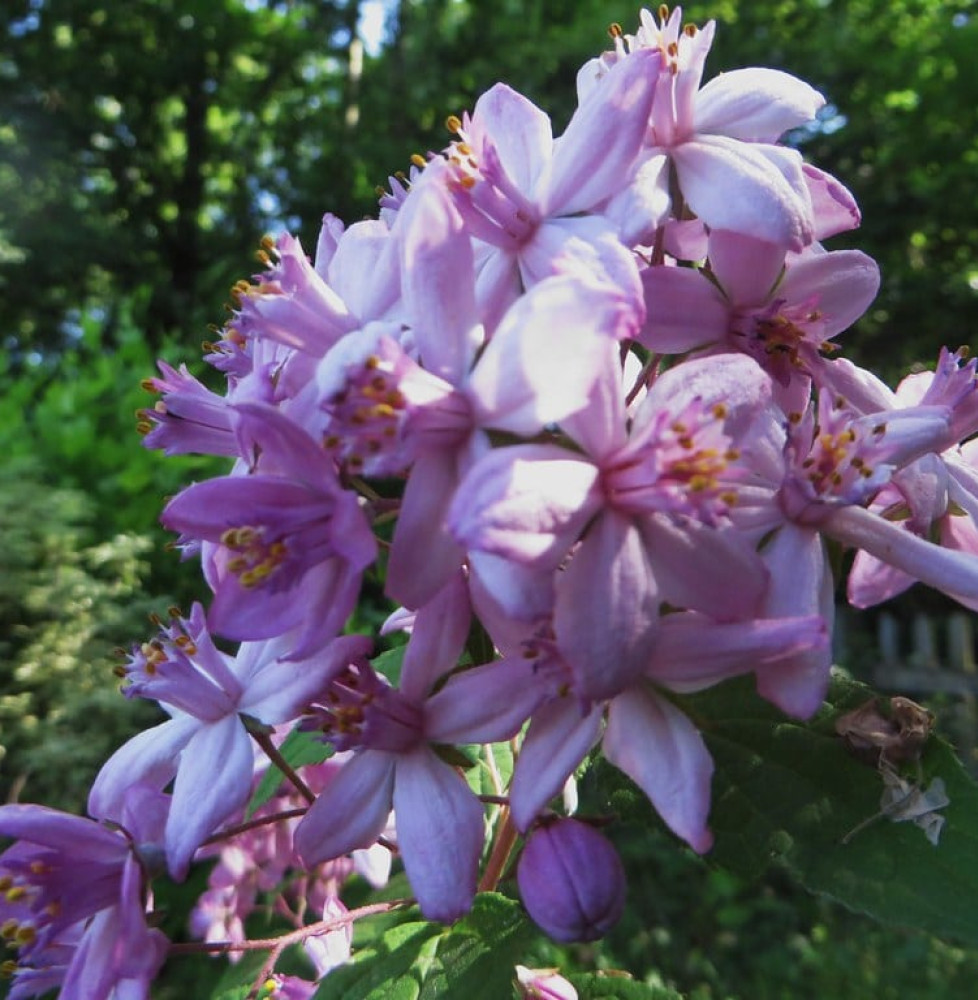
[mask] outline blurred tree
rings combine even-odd
[[[138,322],[155,345],[166,330],[193,330],[216,313],[224,290],[246,265],[249,249],[280,211],[277,191],[290,187],[289,168],[295,125],[290,110],[326,102],[344,79],[352,4],[258,0],[139,0],[121,5],[79,0],[32,0],[2,5],[0,32],[6,43],[0,63],[0,285],[8,350],[47,350],[64,346],[73,311],[94,301],[107,308],[104,336],[110,346],[115,332],[111,303],[141,287],[152,289]]]
[[[216,311],[228,283],[247,269],[250,249],[263,230],[289,225],[311,246],[324,209],[351,220],[374,211],[376,185],[417,152],[445,145],[444,117],[473,106],[478,94],[502,78],[551,112],[558,132],[573,111],[575,71],[606,44],[605,27],[613,20],[634,31],[639,9],[633,2],[586,0],[140,0],[120,6],[86,0],[23,0],[0,10],[0,79],[0,297],[7,347],[18,357],[63,346],[75,331],[73,311],[94,303],[104,309],[104,342],[111,347],[117,330],[114,302],[148,288],[137,322],[155,346],[167,330],[193,337]],[[943,341],[957,342],[978,316],[978,270],[972,251],[978,237],[978,202],[968,191],[978,160],[978,30],[974,0],[894,0],[883,18],[873,0],[713,0],[688,4],[685,17],[699,24],[714,16],[721,23],[706,75],[748,64],[781,67],[814,83],[830,101],[818,124],[794,137],[812,158],[851,186],[864,208],[864,228],[833,245],[859,245],[880,260],[884,274],[883,295],[850,342],[857,357],[883,359],[892,374],[916,358],[929,359]],[[357,29],[368,6],[387,11],[386,38],[370,37],[367,56]]]

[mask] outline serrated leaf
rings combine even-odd
[[[565,976],[577,990],[579,1000],[601,1000],[601,998],[613,998],[613,1000],[682,1000],[682,995],[666,987],[658,986],[651,986],[624,976],[604,973],[594,973],[582,975],[569,975]]]
[[[411,920],[390,928],[370,945],[357,951],[351,964],[335,969],[327,975],[314,995],[313,1000],[418,1000],[422,987],[434,960],[439,938],[443,930],[442,925],[420,920]]]
[[[941,776],[951,802],[943,811],[947,823],[936,847],[914,823],[879,819],[844,842],[844,838],[879,810],[884,786],[880,772],[851,755],[834,729],[835,718],[873,696],[867,688],[839,676],[833,682],[828,704],[809,725],[786,719],[741,684],[723,685],[685,702],[702,729],[716,764],[710,824],[717,839],[709,860],[752,878],[775,862],[784,866],[809,890],[828,895],[850,908],[881,920],[974,944],[978,943],[978,865],[978,789],[946,743],[932,736],[922,758],[921,779],[925,784]]]
[[[325,743],[314,733],[302,732],[297,728],[292,730],[280,746],[279,751],[287,763],[294,768],[323,762],[333,756],[334,750],[330,743]],[[250,819],[258,809],[276,795],[285,777],[274,764],[270,764],[254,793],[247,809],[246,818]]]
[[[520,959],[529,936],[534,933],[518,902],[496,893],[479,893],[469,914],[446,931],[439,940],[436,963],[424,985],[420,1000],[452,1000],[457,997],[466,1000],[497,1000],[511,996],[516,964]]]

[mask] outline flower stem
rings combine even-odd
[[[307,812],[306,807],[299,807],[256,818],[223,830],[206,839],[201,846],[220,842],[227,840],[256,827],[302,816]]]
[[[497,887],[510,855],[518,837],[518,832],[512,818],[508,805],[502,807],[500,814],[501,820],[500,829],[482,877],[478,886],[479,891],[492,891]]]
[[[254,728],[249,728],[249,732],[271,761],[311,805],[315,800],[316,796],[292,767],[285,759],[273,742],[269,733],[258,731]]]

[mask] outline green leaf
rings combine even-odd
[[[323,981],[313,1000],[497,1000],[511,996],[516,969],[530,934],[534,934],[518,903],[497,893],[480,893],[468,915],[449,928],[411,916],[359,945],[355,942],[353,963],[334,970]],[[372,921],[364,921],[365,929]]]
[[[335,969],[325,978],[314,996],[313,1000],[418,1000],[425,979],[432,965],[442,930],[440,925],[422,920],[412,919],[392,927],[368,946],[358,949],[351,964]]]
[[[399,685],[401,669],[406,648],[406,644],[402,644],[380,654],[371,661],[373,668],[395,686]]]
[[[457,997],[466,1000],[497,1000],[511,996],[515,974],[515,966],[520,960],[529,936],[534,934],[518,902],[496,893],[479,893],[469,914],[442,934],[438,944],[437,961],[424,985],[420,1000],[452,1000]]]
[[[268,957],[267,952],[258,951],[244,953],[238,962],[233,964],[228,963],[227,968],[215,988],[211,1000],[246,1000],[257,976]]]
[[[334,754],[333,746],[324,742],[314,733],[303,732],[296,728],[291,731],[278,749],[287,763],[293,768],[320,763],[330,758]],[[247,809],[246,818],[250,819],[258,809],[275,796],[284,779],[284,774],[272,763],[268,768],[254,793]]]
[[[872,698],[871,690],[838,676],[833,681],[828,703],[809,725],[786,719],[740,683],[724,685],[687,700],[685,705],[702,730],[716,763],[711,820],[716,842],[708,859],[740,874],[754,878],[773,863],[781,864],[809,890],[830,896],[850,908],[881,920],[974,944],[978,943],[978,865],[978,789],[946,743],[931,736],[921,762],[921,779],[925,786],[937,775],[944,780],[950,803],[943,812],[947,822],[936,847],[915,824],[881,818],[842,842],[862,823],[878,812],[884,788],[880,772],[850,754],[833,726],[838,716]]]
[[[578,992],[578,1000],[600,1000],[600,998],[613,998],[613,1000],[682,1000],[681,994],[663,986],[651,986],[632,979],[624,974],[593,973],[581,975],[570,975],[566,976]]]

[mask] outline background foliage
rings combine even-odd
[[[117,693],[110,651],[147,633],[146,612],[195,597],[196,573],[183,573],[155,524],[163,497],[213,467],[198,459],[165,460],[138,447],[131,412],[149,401],[138,387],[158,357],[191,361],[233,280],[252,269],[251,252],[263,232],[289,226],[311,248],[324,210],[350,220],[375,212],[375,187],[416,153],[445,144],[444,117],[471,107],[478,93],[502,79],[550,111],[558,131],[572,113],[574,76],[581,63],[605,46],[608,22],[633,30],[639,10],[630,0],[135,0],[13,0],[0,6],[0,532],[0,799],[16,796],[78,808],[96,766],[141,720]],[[978,5],[972,0],[892,0],[883,11],[875,0],[717,0],[684,5],[687,20],[721,22],[707,73],[753,64],[784,68],[820,88],[829,101],[818,123],[794,136],[808,157],[849,184],[863,209],[863,227],[832,244],[858,246],[881,262],[884,289],[872,310],[844,340],[846,353],[895,380],[911,363],[933,359],[940,345],[968,342],[978,319],[978,198]],[[800,891],[777,870],[758,879],[715,870],[642,822],[618,831],[633,886],[628,916],[601,956],[589,949],[556,953],[539,941],[529,949],[542,962],[610,963],[696,998],[968,996],[978,965],[973,953],[916,933],[880,928]],[[193,976],[170,973],[162,995],[196,995]],[[176,897],[168,932],[178,931],[187,902]]]

